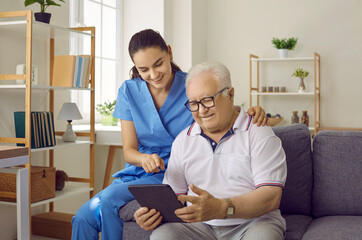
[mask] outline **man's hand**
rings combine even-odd
[[[178,200],[182,202],[186,201],[192,203],[192,205],[187,207],[181,208],[176,210],[175,213],[179,218],[186,222],[194,222],[207,221],[213,219],[221,219],[225,217],[226,202],[222,199],[218,199],[214,197],[206,191],[199,188],[191,184],[190,187],[191,190],[199,196],[195,196],[183,195],[178,196]]]
[[[142,168],[148,173],[154,172],[158,172],[161,170],[165,170],[165,165],[163,160],[156,154],[151,154],[153,155],[148,154],[144,154],[144,156],[142,160]]]
[[[259,106],[254,106],[250,108],[249,108],[247,112],[250,115],[254,116],[253,122],[252,122],[253,124],[257,123],[257,126],[263,125],[261,126],[269,125],[267,116],[266,115],[264,109]]]
[[[154,229],[161,223],[162,219],[162,217],[159,212],[154,209],[152,209],[149,211],[147,207],[141,207],[135,212],[134,217],[136,221],[139,226],[147,231],[153,230]]]

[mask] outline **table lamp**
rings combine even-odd
[[[82,119],[81,113],[80,112],[76,104],[74,103],[64,103],[62,107],[58,116],[58,120],[67,120],[68,122],[68,124],[65,132],[62,138],[64,142],[74,142],[77,138],[77,137],[72,128],[72,123],[71,125],[72,120],[75,120]]]

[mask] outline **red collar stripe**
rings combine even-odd
[[[253,118],[250,114],[249,117],[247,125],[245,131],[247,131],[248,130],[250,125]]]
[[[190,136],[192,129],[194,126],[196,122],[194,122],[190,127],[187,133],[188,136]]]

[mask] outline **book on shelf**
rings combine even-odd
[[[54,57],[53,79],[53,82],[52,80],[53,86],[64,87],[72,87],[73,78],[75,70],[75,64],[76,56],[72,55],[58,55]]]
[[[78,76],[78,71],[74,71],[74,73],[72,83],[72,87],[76,87],[76,84]],[[77,69],[78,69],[79,61],[80,56],[76,56],[76,59],[74,68]]]
[[[73,87],[78,87],[80,86],[79,82],[80,84],[81,70],[82,72],[83,61],[83,57],[79,56],[79,60],[77,72],[77,78],[75,83],[73,83]]]
[[[37,148],[48,147],[56,145],[55,135],[54,128],[54,120],[52,112],[31,112],[31,148]],[[20,111],[18,112],[14,112],[15,133],[17,138],[25,138],[25,111]],[[24,144],[16,144],[19,146],[24,146]]]
[[[92,56],[88,55],[81,55],[81,57],[84,57],[84,68],[83,73],[84,73],[82,77],[81,76],[82,81],[81,86],[85,88],[89,88],[90,78],[92,63]]]
[[[66,87],[83,88],[87,88],[89,84],[89,79],[91,67],[92,59],[90,55],[58,55],[54,57],[53,77],[52,86]]]

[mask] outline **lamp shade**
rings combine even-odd
[[[80,112],[76,104],[74,103],[64,103],[62,107],[58,116],[58,120],[75,120],[82,119],[81,113]]]

